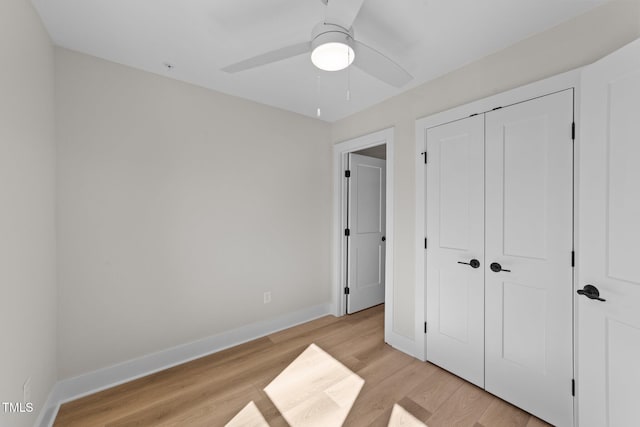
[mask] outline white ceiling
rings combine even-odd
[[[331,122],[347,116],[556,25],[601,4],[607,0],[366,0],[354,24],[355,38],[373,47],[399,63],[414,76],[414,80],[400,90],[388,85],[351,66],[349,71],[321,72],[312,65],[307,54],[236,74],[227,74],[219,69],[235,62],[282,47],[309,40],[313,26],[324,18],[324,6],[320,0],[32,0],[55,44],[64,47],[151,72],[313,117],[319,105],[322,111],[321,119]],[[348,73],[350,76],[351,100],[346,100]],[[171,63],[175,68],[167,70],[164,63]]]

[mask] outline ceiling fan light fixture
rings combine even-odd
[[[352,47],[345,43],[339,42],[330,42],[321,44],[314,48],[311,54],[311,62],[318,68],[325,71],[337,71],[347,68],[354,61],[354,51]]]
[[[355,56],[352,32],[334,24],[321,23],[314,30],[312,37],[312,43],[311,62],[318,68],[325,71],[336,71],[344,69],[351,65]]]

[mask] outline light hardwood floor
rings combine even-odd
[[[378,306],[353,315],[336,318],[328,316],[160,372],[62,405],[55,421],[55,426],[224,426],[252,400],[271,427],[288,426],[263,389],[313,342],[366,381],[345,422],[345,426],[387,426],[394,404],[398,404],[429,427],[450,426],[491,427],[533,427],[549,425],[544,422],[432,364],[421,362],[386,345],[383,340],[384,306]]]

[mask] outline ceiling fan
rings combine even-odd
[[[313,28],[310,41],[295,44],[259,55],[228,66],[221,70],[231,73],[235,73],[311,52],[311,59],[315,66],[326,71],[335,71],[343,69],[352,64],[374,77],[395,87],[401,87],[414,78],[398,64],[378,51],[355,39],[352,26],[365,0],[321,0],[326,6],[326,18]]]

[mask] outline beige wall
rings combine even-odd
[[[30,414],[7,415],[0,405],[0,426],[32,426],[56,378],[56,298],[55,275],[54,178],[54,84],[53,79],[54,67],[53,50],[49,38],[31,4],[25,0],[1,0],[0,5],[0,322],[1,327],[0,354],[0,402],[23,402],[23,384],[27,378],[31,377],[31,400],[36,410]]]
[[[640,36],[640,0],[619,0],[607,4],[539,35],[534,36],[508,48],[393,98],[364,111],[337,122],[332,127],[332,139],[335,143],[391,126],[395,127],[395,235],[394,320],[394,331],[414,340],[414,300],[415,276],[414,271],[415,225],[415,119],[579,67],[590,63]]]
[[[330,128],[326,123],[58,48],[56,54],[59,262],[59,376],[66,378],[265,319],[330,301],[331,159]],[[263,292],[272,291],[272,303],[263,305]]]

